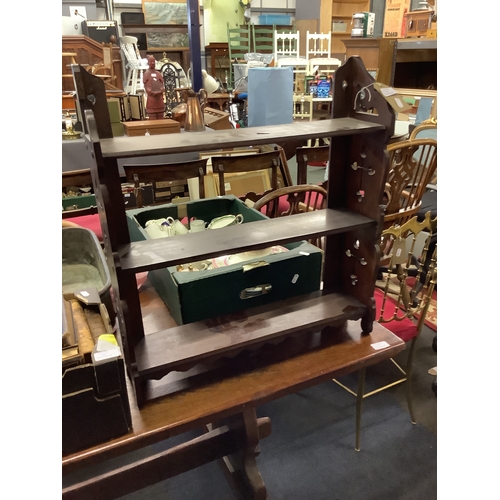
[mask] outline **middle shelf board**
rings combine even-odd
[[[248,224],[241,224],[219,229],[157,239],[135,242],[122,246],[119,250],[121,266],[124,271],[140,272],[163,268],[167,265],[172,266],[196,260],[203,260],[237,252],[262,249],[271,246],[328,235],[374,226],[376,222],[367,217],[346,210],[336,209],[326,209],[292,216],[253,222]]]

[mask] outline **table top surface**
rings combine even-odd
[[[253,353],[248,351],[223,362],[219,367],[206,372],[199,366],[185,373],[171,373],[151,389],[157,392],[154,399],[139,410],[135,401],[133,389],[129,386],[133,431],[121,437],[62,458],[63,474],[69,473],[205,425],[239,412],[246,408],[255,407],[270,401],[367,366],[393,356],[404,349],[404,343],[384,327],[375,322],[371,335],[362,335],[359,322],[349,321],[346,328],[332,330],[322,336],[318,333],[289,338],[277,345],[268,345]],[[156,320],[152,308],[150,315],[146,304],[144,320],[152,328],[166,325],[152,325]],[[145,292],[155,295],[154,291]]]

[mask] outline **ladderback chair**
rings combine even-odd
[[[272,54],[274,51],[274,47],[275,25],[267,27],[263,26],[255,26],[252,22],[251,27],[252,41],[254,52],[258,53],[267,54]]]
[[[395,224],[383,231],[383,237],[392,239],[389,263],[374,292],[376,311],[375,319],[405,342],[410,343],[404,366],[391,358],[396,374],[391,381],[377,384],[377,380],[373,380],[374,385],[367,390],[365,386],[366,382],[372,384],[372,380],[366,378],[367,373],[366,368],[361,369],[358,375],[357,389],[350,387],[348,382],[340,378],[333,381],[356,397],[356,433],[355,450],[360,451],[361,416],[363,399],[405,382],[407,402],[412,423],[416,422],[412,398],[411,383],[416,344],[425,322],[437,282],[437,244],[432,244],[437,225],[437,218],[431,219],[430,211],[421,223],[415,216],[401,225]],[[422,235],[424,238],[423,249],[417,254],[417,247],[420,243]],[[356,256],[357,249],[353,248],[348,255]]]
[[[229,59],[229,82],[231,87],[234,88],[235,83],[234,78],[234,74],[233,63],[239,63],[237,62],[245,63],[244,55],[248,53],[255,52],[253,43],[251,37],[251,29],[249,26],[245,27],[230,28],[230,23],[226,22],[227,30],[228,53]]]
[[[284,187],[270,192],[258,200],[253,207],[255,209],[261,212],[269,218],[274,218],[288,216],[323,209],[326,207],[327,191],[320,186],[312,184],[300,184],[302,185]],[[323,249],[323,237],[309,239],[309,242]]]
[[[142,193],[140,184],[164,181],[176,181],[197,178],[198,180],[199,198],[205,198],[205,194],[204,179],[207,172],[207,159],[201,159],[174,163],[167,163],[147,165],[123,165],[127,182],[134,182],[134,187],[136,199],[136,204],[138,208],[143,207]]]
[[[231,174],[249,172],[253,172],[263,170],[271,171],[271,186],[270,190],[275,190],[279,188],[278,178],[278,174],[280,167],[281,150],[274,150],[266,152],[235,156],[212,156],[211,160],[213,173],[218,176],[219,184],[219,195],[226,195],[226,186],[227,178],[224,174]],[[264,193],[259,193],[249,192],[239,197],[244,201],[248,199],[255,203]]]

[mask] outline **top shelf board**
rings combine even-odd
[[[293,123],[276,126],[276,125],[201,132],[182,132],[178,134],[168,134],[134,137],[118,137],[111,139],[104,139],[100,141],[103,158],[124,158],[190,152],[212,151],[215,145],[219,149],[237,147],[242,145],[251,146],[262,145],[290,140],[295,140],[299,137],[305,140],[325,137],[354,135],[384,130],[384,126],[352,118],[337,118],[304,123]]]

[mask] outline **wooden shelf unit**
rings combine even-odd
[[[370,0],[345,0],[341,1],[331,0],[321,0],[319,27],[320,32],[326,33],[330,31],[332,35],[331,48],[331,53],[345,53],[345,47],[342,43],[340,39],[350,35],[352,19],[352,15],[357,12],[361,12],[370,11]],[[347,27],[347,32],[332,32],[332,22],[337,22],[342,21],[346,23]]]
[[[219,363],[245,350],[255,350],[264,344],[281,342],[291,335],[322,331],[351,319],[360,319],[363,332],[368,335],[372,330],[374,315],[374,286],[379,257],[378,245],[382,224],[381,201],[388,168],[387,141],[393,135],[395,118],[392,109],[378,93],[371,93],[369,103],[359,96],[361,89],[372,82],[360,59],[352,57],[338,72],[331,120],[208,132],[144,137],[99,137],[97,131],[98,108],[102,100],[95,81],[90,88],[97,98],[93,108],[88,107],[84,110],[87,128],[86,140],[93,181],[104,237],[104,246],[111,277],[122,347],[139,406],[150,398],[148,382],[160,379],[172,371],[186,371],[200,364]],[[157,155],[212,150],[215,143],[220,148],[261,145],[271,142],[296,141],[298,137],[305,140],[328,136],[331,143],[327,209],[276,220],[266,220],[204,232],[171,237],[167,241],[151,240],[133,243],[130,239],[121,189],[118,165],[119,159]],[[265,307],[248,309],[237,315],[214,318],[154,332],[145,332],[136,280],[136,273],[207,258],[306,239],[314,236],[324,236],[326,240],[323,268],[323,290],[315,294],[271,303]],[[379,114],[368,113],[367,104]],[[375,170],[373,175],[364,172],[369,168]],[[80,102],[86,97],[78,95]]]

